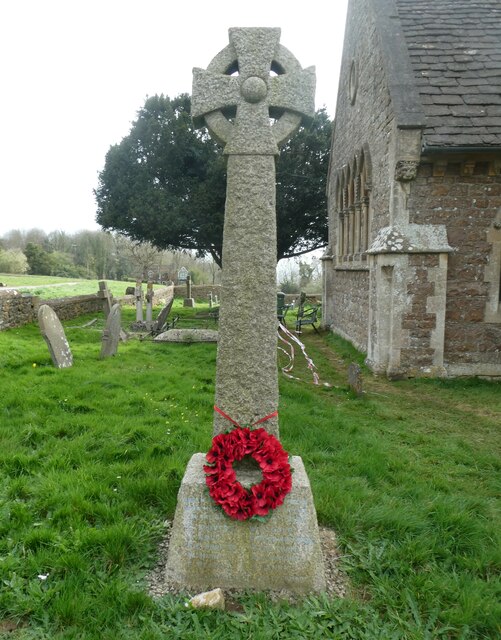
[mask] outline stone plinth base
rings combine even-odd
[[[191,308],[195,307],[195,300],[192,298],[185,298],[183,302],[183,307],[191,307]]]
[[[294,470],[292,490],[267,522],[236,521],[226,516],[210,497],[206,487],[203,469],[206,454],[198,453],[191,458],[180,488],[169,548],[166,570],[166,579],[182,589],[207,590],[219,587],[262,590],[285,590],[300,594],[325,590],[325,574],[317,521],[310,485],[301,458],[294,455],[290,463]]]

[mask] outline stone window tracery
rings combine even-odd
[[[371,179],[372,174],[370,156],[368,146],[364,145],[360,152],[355,155],[351,163],[339,170],[335,183],[335,212],[338,222],[337,246],[336,250],[338,262],[361,261],[365,260],[367,250],[369,246],[370,212],[370,195],[372,186]]]

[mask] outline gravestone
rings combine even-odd
[[[67,368],[72,366],[73,362],[72,354],[62,326],[57,315],[49,305],[41,305],[38,310],[38,320],[41,333],[47,344],[53,364],[59,368]]]
[[[314,68],[302,69],[295,57],[279,43],[280,30],[265,28],[235,28],[229,30],[230,44],[213,59],[206,70],[193,69],[192,114],[196,126],[207,126],[212,136],[225,146],[224,153],[228,155],[226,200],[223,240],[222,298],[220,308],[216,384],[216,406],[241,425],[255,423],[266,417],[261,426],[278,438],[278,382],[277,359],[275,163],[278,148],[299,126],[304,116],[314,115]],[[291,464],[294,469],[292,490],[267,522],[236,521],[224,515],[207,494],[203,466],[205,454],[195,454],[190,461],[180,488],[167,559],[166,576],[170,583],[186,588],[284,589],[299,593],[325,589],[325,576],[315,509],[309,483],[301,458],[293,455]],[[225,432],[232,425],[216,411],[213,435]],[[261,473],[249,471],[254,483],[259,482]],[[224,115],[233,109],[235,116],[229,121]],[[254,321],[257,307],[261,310],[259,322]],[[270,110],[277,120],[270,124]]]
[[[186,285],[187,289],[186,294],[186,298],[184,299],[183,306],[186,307],[191,307],[191,308],[195,306],[195,302],[193,298],[192,297],[192,289],[191,276],[188,274],[186,278]]]
[[[152,328],[153,333],[158,333],[164,330],[167,323],[167,320],[171,311],[173,304],[173,297],[171,297],[166,304],[162,309],[159,314]]]
[[[178,271],[177,276],[178,284],[180,284],[186,282],[189,271],[184,267],[181,267]]]
[[[112,307],[107,319],[105,328],[102,335],[102,342],[100,355],[100,359],[112,356],[116,354],[118,348],[118,344],[121,337],[121,308],[119,303],[115,303]]]
[[[142,281],[137,279],[135,289],[135,295],[136,317],[136,323],[143,323],[143,309],[142,305],[143,301]]]
[[[103,307],[103,311],[105,318],[108,318],[110,312],[113,304],[113,298],[108,288],[106,281],[99,281],[98,286],[99,284],[98,297],[102,299]]]
[[[209,308],[211,309],[213,306],[213,296],[212,292],[209,292]]]
[[[152,321],[153,292],[153,284],[150,280],[147,284],[146,299],[146,329],[151,330],[153,322]]]
[[[350,363],[348,370],[348,384],[351,390],[358,396],[362,396],[364,392],[362,382],[362,372],[361,368],[358,364],[354,363]]]

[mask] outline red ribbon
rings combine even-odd
[[[214,410],[237,427],[239,428],[243,428],[241,425],[215,405],[214,406]],[[278,415],[278,410],[277,410],[249,425],[251,426],[255,426],[268,420]]]

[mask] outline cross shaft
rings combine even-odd
[[[303,70],[292,54],[279,44],[280,29],[229,29],[230,44],[213,59],[207,70],[194,69],[192,113],[196,127],[207,125],[211,134],[224,145],[224,153],[228,155],[227,182],[223,244],[222,294],[219,317],[219,335],[216,382],[216,405],[240,424],[253,423],[276,411],[278,406],[276,283],[276,256],[275,157],[278,153],[278,144],[291,135],[305,117],[312,116],[314,112],[314,68]],[[221,415],[215,414],[214,434],[226,431],[230,425]],[[261,425],[278,437],[278,417],[273,417]],[[270,123],[270,111],[278,118],[275,124]]]

